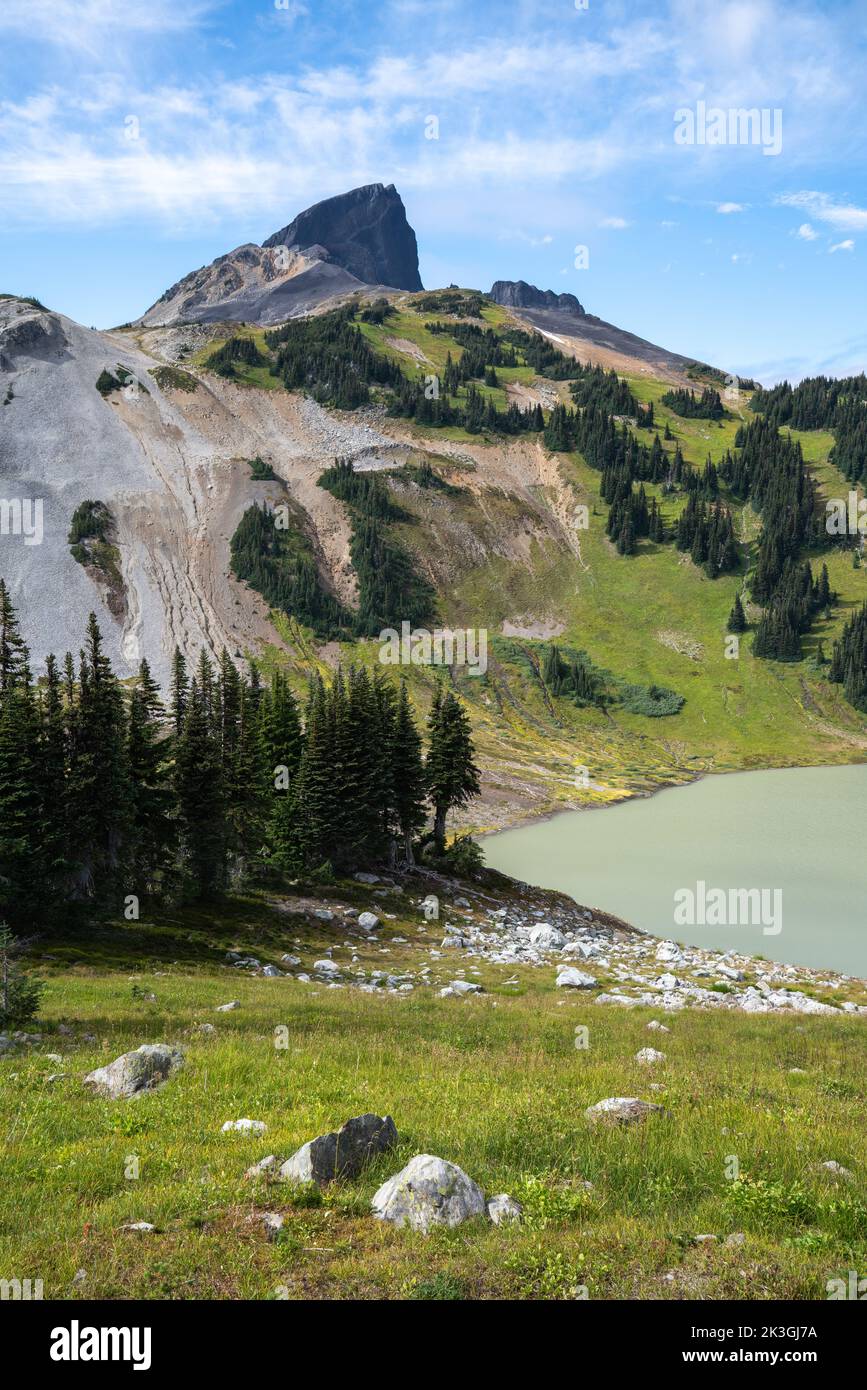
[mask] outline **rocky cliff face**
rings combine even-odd
[[[574,295],[567,293],[558,294],[550,290],[542,291],[522,280],[517,281],[498,281],[493,284],[490,293],[490,298],[500,305],[516,308],[560,309],[571,314],[581,315],[585,313],[583,307]]]
[[[376,286],[421,291],[416,235],[408,223],[402,201],[393,185],[374,184],[319,202],[259,246],[247,243],[189,274],[167,290],[139,321],[147,327],[196,322],[239,321],[271,325]]]
[[[375,183],[316,203],[263,243],[264,248],[283,247],[305,249],[316,246],[324,248],[332,261],[364,283],[414,291],[423,290],[418,267],[418,251],[415,233],[408,223],[403,202],[394,185]]]

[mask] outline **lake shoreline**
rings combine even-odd
[[[479,836],[489,866],[502,872],[590,903],[656,938],[689,941],[697,948],[708,948],[707,934],[712,933],[713,948],[775,959],[785,963],[867,979],[867,962],[858,906],[867,892],[867,883],[856,839],[863,801],[863,762],[749,769],[758,776],[747,794],[731,774],[703,772],[689,779],[625,797],[602,806],[565,807],[502,831],[491,831]],[[583,810],[622,808],[621,823],[610,833],[609,822],[562,820]],[[679,916],[685,893],[695,905],[706,891],[724,905],[705,918],[703,907]],[[640,807],[660,792],[693,787],[689,801],[664,798],[651,815]],[[521,836],[495,857],[491,855],[498,835]]]

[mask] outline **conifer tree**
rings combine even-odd
[[[479,773],[474,760],[475,753],[468,717],[460,702],[451,691],[444,693],[439,683],[428,719],[429,745],[425,768],[428,790],[434,811],[433,841],[436,853],[442,855],[445,850],[446,817],[450,810],[461,807],[480,793]]]

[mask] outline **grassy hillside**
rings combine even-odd
[[[806,554],[816,570],[826,561],[839,600],[830,618],[818,618],[804,641],[805,660],[791,665],[754,658],[750,647],[761,610],[747,603],[750,630],[741,637],[738,660],[726,655],[727,618],[736,594],[746,600],[761,522],[750,506],[729,499],[742,555],[741,569],[712,581],[672,545],[640,541],[637,555],[622,558],[605,535],[606,505],[599,499],[599,475],[577,454],[548,454],[536,433],[506,439],[456,428],[427,429],[376,414],[377,428],[414,448],[455,490],[422,489],[397,468],[388,483],[409,520],[390,528],[437,590],[441,622],[488,630],[490,671],[482,680],[451,673],[470,704],[486,776],[486,804],[473,815],[478,825],[498,824],[560,804],[581,805],[684,779],[705,771],[860,760],[867,756],[867,720],[852,708],[814,660],[820,640],[827,655],[850,613],[867,598],[867,568],[853,568],[851,553],[829,548]],[[615,710],[578,709],[566,699],[554,699],[530,670],[541,665],[546,639],[581,650],[621,680],[673,689],[686,699],[680,714],[656,719]],[[440,310],[419,310],[427,296],[399,295],[382,323],[359,321],[358,328],[378,352],[392,358],[410,378],[442,373],[448,351],[459,359],[462,346],[448,333],[432,333],[426,325],[435,320],[447,328],[462,321]],[[732,448],[738,427],[753,418],[746,390],[729,402],[723,420],[683,419],[660,402],[672,384],[637,372],[626,379],[638,401],[654,403],[655,429],[697,469]],[[832,435],[818,430],[796,435],[824,497],[845,497],[849,486],[829,460]],[[476,386],[504,409],[510,380],[544,401],[569,400],[568,382],[536,379],[530,367],[499,368],[500,387]],[[302,682],[311,665],[334,664],[337,648],[322,652],[291,623],[293,655],[285,656]],[[428,707],[434,673],[410,667],[406,673],[420,713]],[[645,483],[646,493],[657,498],[670,531],[686,499]],[[480,321],[495,329],[514,323],[508,311],[486,300]],[[377,661],[377,646],[363,643],[342,649],[343,660]],[[575,766],[589,768],[590,786],[575,786]],[[267,368],[238,369],[252,387]],[[578,505],[588,508],[589,528],[574,525]],[[243,328],[262,350],[265,336]],[[285,618],[276,618],[283,637],[290,631]],[[201,366],[219,338],[197,357]],[[508,636],[516,650],[494,640]],[[637,435],[649,444],[655,430]]]
[[[617,1011],[553,988],[554,970],[497,966],[451,953],[434,967],[432,984],[472,970],[486,992],[470,999],[440,999],[431,985],[406,997],[251,976],[220,963],[229,946],[253,951],[264,962],[295,951],[307,967],[329,945],[344,970],[353,951],[343,946],[343,931],[315,921],[313,906],[339,901],[391,912],[376,942],[354,943],[359,966],[401,974],[425,964],[440,935],[405,898],[378,899],[355,883],[269,904],[253,898],[152,923],[130,924],[89,940],[39,943],[48,980],[40,1046],[6,1060],[0,1104],[0,1269],[43,1278],[46,1298],[574,1298],[583,1285],[591,1299],[771,1298],[824,1299],[826,1280],[865,1266],[867,1234],[860,1019],[685,1012],[665,1018],[669,1035],[648,1033],[649,1010]],[[525,1205],[523,1225],[497,1229],[481,1221],[422,1237],[372,1220],[368,1201],[379,1184],[420,1151],[455,1161],[489,1193],[508,1191]],[[310,1193],[243,1179],[246,1168],[270,1152],[282,1156],[349,1117],[370,1110],[394,1115],[401,1144],[357,1180]],[[81,1086],[82,1074],[146,1040],[175,1042],[186,1050],[186,1066],[162,1089],[130,1102],[96,1099]],[[592,1128],[584,1108],[613,1095],[640,1095],[672,1112],[633,1129]],[[261,1138],[221,1133],[222,1123],[244,1116],[268,1124]],[[666,1063],[649,1073],[633,1056],[650,1042],[666,1051]],[[855,1171],[855,1180],[838,1185],[817,1167],[830,1158]],[[265,1240],[264,1211],[282,1212],[286,1222],[276,1244]],[[589,1049],[574,1046],[578,1024],[590,1026]],[[492,895],[506,904],[519,894],[501,882]],[[154,1224],[152,1234],[122,1230],[137,1220]],[[233,998],[242,1006],[227,1015],[213,1010]],[[212,1037],[195,1030],[203,1021],[216,1027]]]

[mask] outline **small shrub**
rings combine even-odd
[[[0,927],[0,1029],[6,1030],[11,1027],[23,1028],[37,1017],[45,986],[43,981],[25,972],[15,958],[23,951],[25,943],[16,938],[3,923]]]

